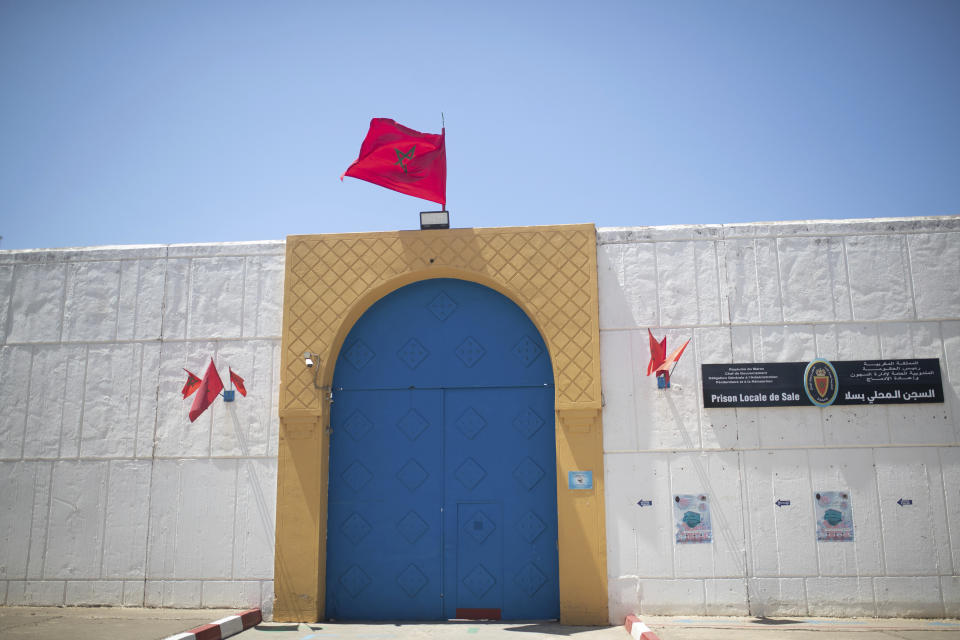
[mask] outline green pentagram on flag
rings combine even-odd
[[[397,162],[394,164],[399,164],[405,173],[407,172],[407,168],[403,161],[408,160],[412,160],[414,156],[416,145],[413,145],[410,150],[406,153],[404,153],[398,148],[395,149],[397,156]]]

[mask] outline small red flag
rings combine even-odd
[[[666,335],[661,342],[657,342],[648,327],[648,336],[651,356],[648,365],[647,374],[648,376],[655,371],[663,364],[666,356]]]
[[[239,375],[232,371],[232,368],[228,367],[230,379],[232,384],[234,385],[241,395],[245,397],[247,394],[244,384],[244,380]]]
[[[183,400],[192,395],[197,390],[201,383],[201,379],[197,376],[188,370],[184,369],[184,371],[188,373],[188,378],[181,392],[183,396]]]
[[[348,176],[367,181],[405,194],[439,203],[445,207],[446,177],[445,128],[439,135],[415,131],[387,118],[373,118],[369,130],[361,146],[359,155],[341,177]]]
[[[224,387],[213,361],[212,357],[211,359],[189,413],[190,422],[193,422],[210,406]]]
[[[689,338],[683,345],[670,354],[670,356],[665,359],[666,360],[655,369],[657,373],[663,372],[670,373],[671,365],[677,363],[686,347],[689,344],[690,340]]]

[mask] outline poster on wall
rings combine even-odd
[[[676,528],[676,540],[677,544],[696,543],[712,543],[712,527],[707,494],[680,494],[674,496],[674,509]]]
[[[817,519],[817,541],[852,541],[854,537],[851,500],[847,491],[823,491],[815,494],[815,499]]]
[[[810,362],[701,364],[703,403],[704,408],[745,407],[809,406],[943,403],[944,397],[939,358],[903,360],[839,361],[817,359]]]

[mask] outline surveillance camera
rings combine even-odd
[[[314,364],[313,360],[308,356],[306,356],[305,359],[305,365],[309,368],[313,368]]]

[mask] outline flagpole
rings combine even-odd
[[[445,119],[444,114],[441,110],[442,135],[445,137]],[[445,202],[443,203],[442,204],[442,210],[446,211],[446,202]]]
[[[675,369],[679,362],[679,357],[678,359],[674,361],[673,366],[668,374],[672,375],[673,370]],[[684,350],[686,346],[692,338],[688,340],[686,344],[685,342],[684,348]]]

